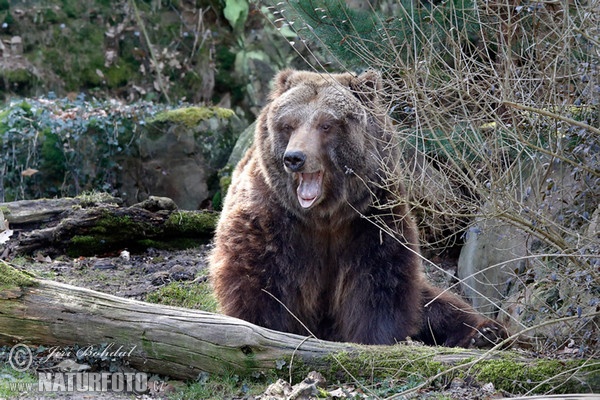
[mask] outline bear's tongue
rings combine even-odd
[[[318,198],[321,194],[322,182],[323,173],[319,171],[314,173],[299,173],[299,184],[297,190],[297,195],[300,205],[304,208],[309,208]]]

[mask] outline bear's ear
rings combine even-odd
[[[270,96],[271,100],[279,96],[288,90],[293,86],[291,78],[297,71],[290,69],[286,69],[279,72],[275,77],[273,81],[274,83]]]
[[[360,75],[350,83],[350,87],[353,93],[364,103],[374,103],[383,87],[382,82],[381,74],[377,71],[373,69],[369,69]]]

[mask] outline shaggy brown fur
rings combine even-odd
[[[391,142],[386,115],[378,110],[380,84],[378,73],[368,72],[358,77],[349,74],[327,75],[287,70],[277,75],[269,103],[259,116],[253,145],[236,168],[217,230],[214,250],[210,256],[211,277],[222,312],[268,328],[301,334],[312,334],[322,339],[370,344],[391,344],[411,336],[430,344],[457,346],[486,345],[486,338],[496,339],[506,334],[501,326],[479,315],[461,299],[431,286],[424,277],[419,252],[417,232],[406,205],[396,201],[405,194],[397,172],[399,156]]]

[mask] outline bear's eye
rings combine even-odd
[[[330,123],[325,123],[321,124],[320,128],[323,132],[327,132],[331,130],[332,126]]]
[[[286,133],[291,133],[294,129],[292,125],[288,124],[284,124],[281,126],[281,130]]]

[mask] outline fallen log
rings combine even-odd
[[[592,392],[600,390],[600,360],[553,360],[535,359],[513,351],[491,351],[437,348],[416,345],[368,346],[329,342],[270,330],[233,318],[201,311],[144,303],[52,281],[37,279],[0,260],[0,345],[10,346],[20,343],[49,346],[87,346],[111,343],[126,350],[129,364],[139,370],[182,379],[196,379],[200,373],[223,374],[234,373],[244,377],[264,373],[304,377],[310,369],[316,369],[334,381],[353,378],[417,377],[425,382],[434,378],[448,381],[457,375],[469,376],[513,393],[550,391],[554,388],[561,392],[585,391]]]
[[[178,210],[173,201],[167,198],[152,197],[141,203],[128,207],[120,207],[120,200],[106,195],[99,194],[72,198],[31,200],[0,204],[0,208],[14,233],[0,254],[5,259],[19,255],[42,251],[52,254],[67,254],[71,256],[90,256],[128,249],[141,249],[152,246],[164,247],[169,245],[184,247],[186,241],[194,241],[197,246],[199,240],[210,238],[216,224],[217,214],[209,211],[198,211]]]

